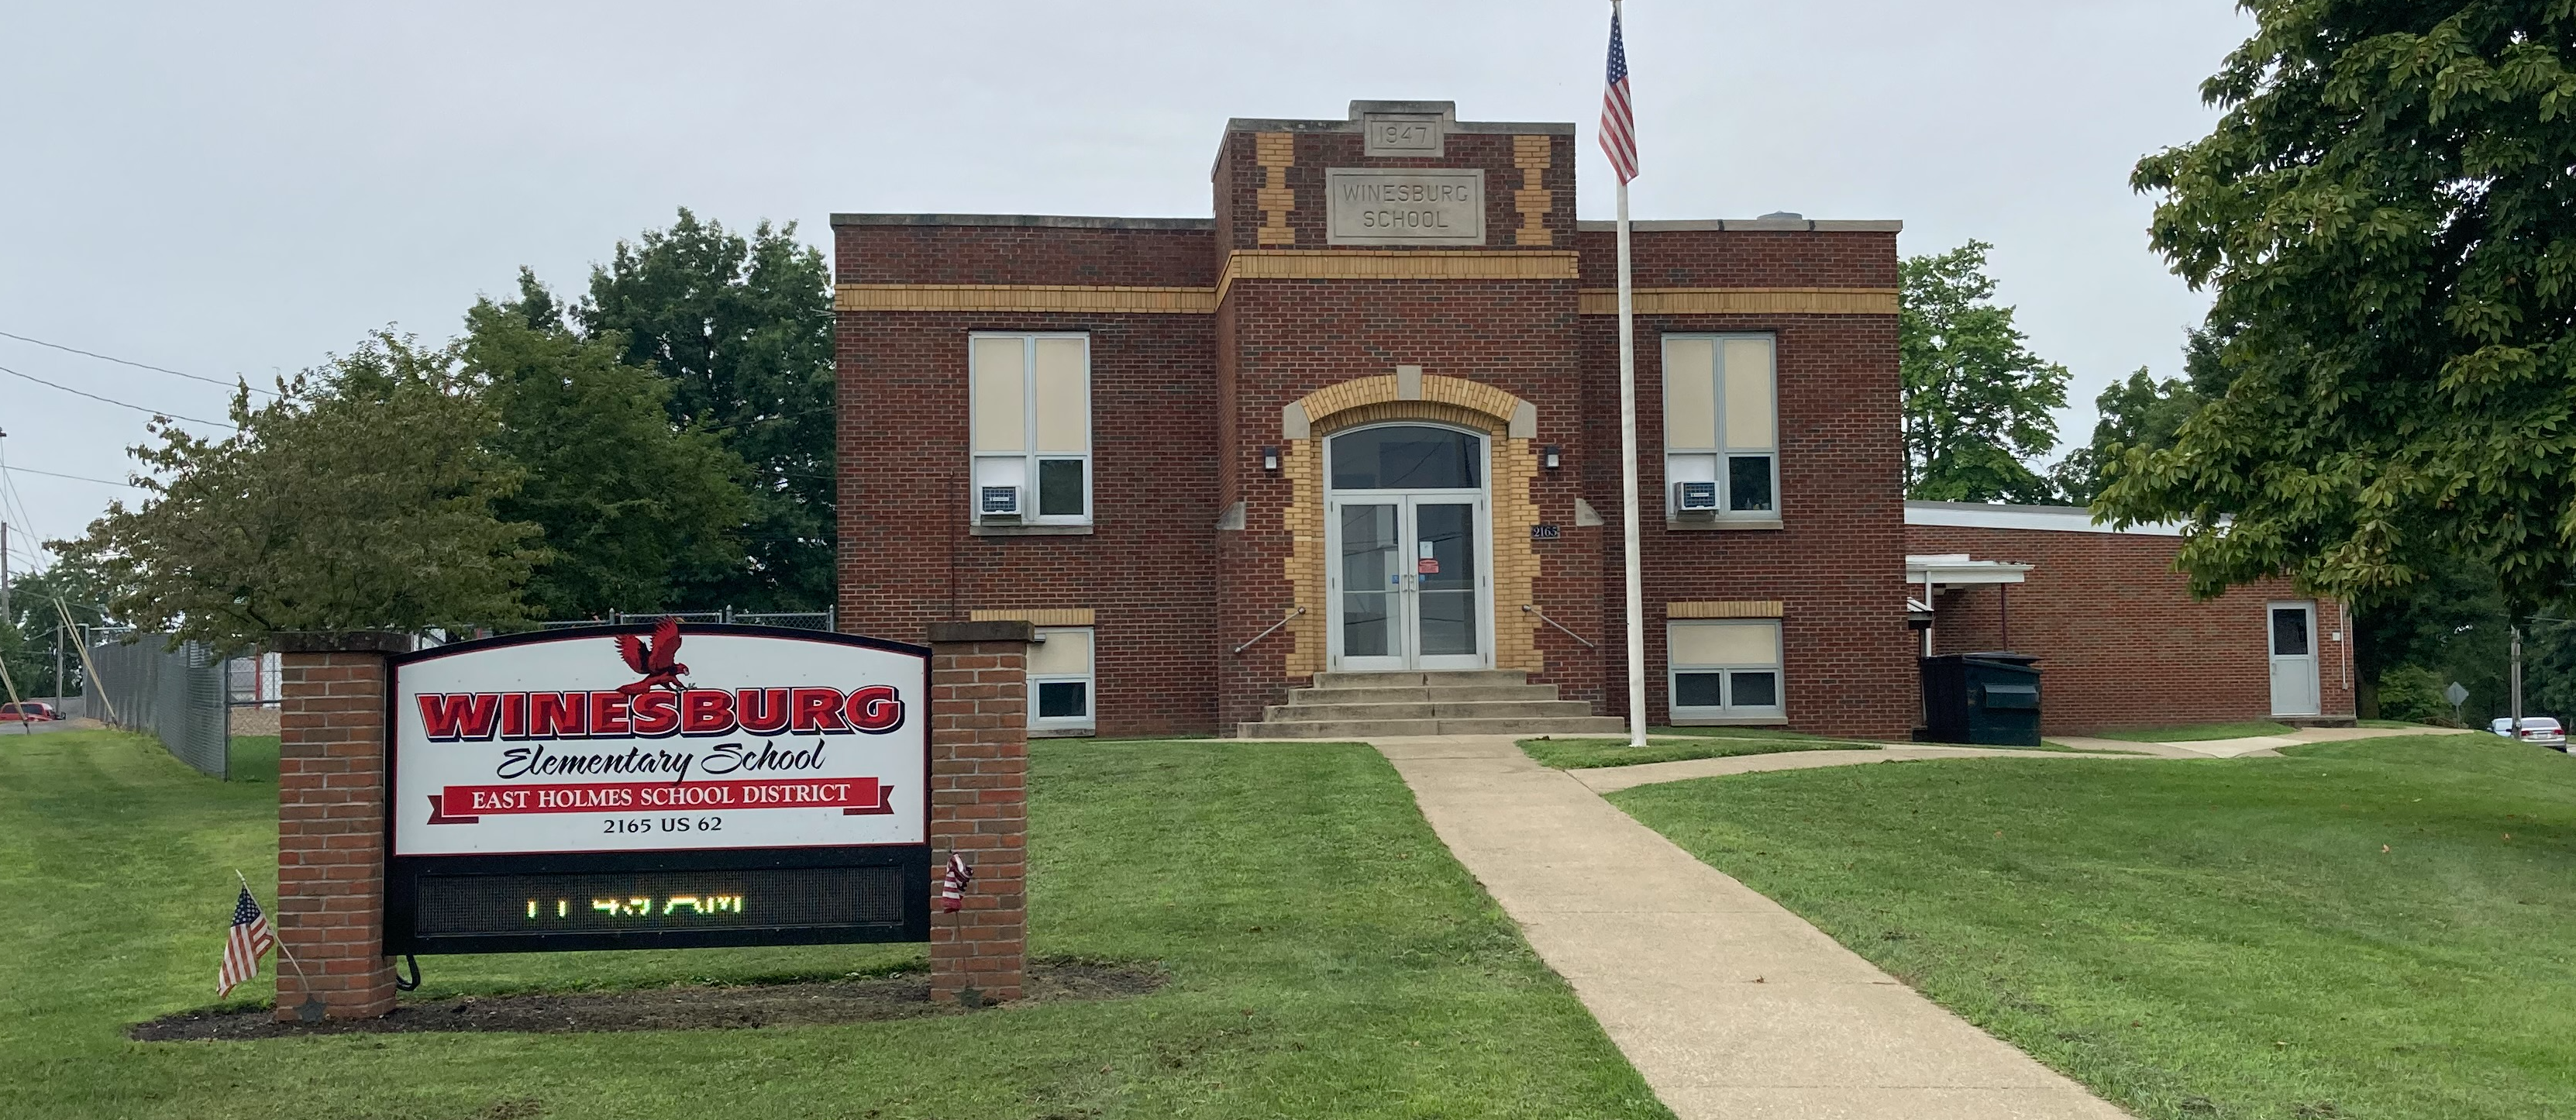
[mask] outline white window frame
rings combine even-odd
[[[1712,395],[1716,445],[1705,447],[1675,447],[1669,423],[1664,425],[1664,502],[1668,521],[1683,516],[1674,495],[1674,482],[1714,480],[1718,489],[1714,520],[1771,522],[1781,520],[1783,503],[1779,441],[1779,347],[1776,332],[1674,332],[1661,335],[1658,366],[1663,378],[1661,401],[1669,401],[1671,389],[1671,344],[1678,341],[1707,341],[1714,351]],[[1768,346],[1770,354],[1770,421],[1767,447],[1730,446],[1726,410],[1726,342],[1758,339]],[[1731,462],[1736,457],[1763,455],[1769,459],[1770,508],[1762,510],[1734,510]],[[1676,470],[1676,460],[1705,459],[1708,470],[1685,472]],[[1706,519],[1712,515],[1693,510],[1689,517]]]
[[[1785,637],[1781,619],[1673,619],[1667,621],[1667,713],[1671,726],[1727,724],[1779,724],[1787,722],[1786,697],[1787,690]],[[1772,630],[1779,661],[1771,664],[1708,664],[1679,662],[1673,651],[1679,646],[1672,639],[1675,632],[1686,627],[1715,627],[1720,626],[1767,626]],[[1765,706],[1735,705],[1733,673],[1740,671],[1768,671],[1774,675],[1776,703]],[[1722,705],[1715,707],[1681,705],[1678,683],[1682,674],[1720,673]]]
[[[1032,732],[1065,735],[1086,734],[1096,730],[1099,695],[1097,680],[1097,628],[1091,626],[1037,627],[1034,636],[1041,644],[1052,634],[1081,633],[1089,639],[1089,658],[1083,673],[1030,673],[1026,679],[1026,702],[1029,728]],[[1040,717],[1039,690],[1042,684],[1079,682],[1085,686],[1085,713],[1080,717]]]
[[[969,362],[969,516],[980,523],[988,520],[981,512],[980,493],[986,475],[983,466],[1018,460],[1023,510],[1016,521],[1001,520],[1001,524],[1090,526],[1093,522],[1095,481],[1094,461],[1093,386],[1088,332],[971,332],[967,343]],[[1037,451],[1036,345],[1040,339],[1074,339],[1083,343],[1084,416],[1082,453]],[[974,369],[978,340],[1014,338],[1023,342],[1021,368],[1022,451],[1016,454],[977,453],[975,442],[980,407],[974,387],[977,379],[988,371]],[[1082,511],[1079,515],[1040,514],[1040,465],[1043,461],[1080,461],[1083,474]]]

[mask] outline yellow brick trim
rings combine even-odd
[[[1543,187],[1543,172],[1552,165],[1552,146],[1550,137],[1542,136],[1514,136],[1515,165],[1521,169],[1523,178],[1521,186],[1515,193],[1515,207],[1523,221],[1513,233],[1514,244],[1525,246],[1548,246],[1553,244],[1552,232],[1545,228],[1544,218],[1553,208],[1553,192]]]
[[[1292,644],[1285,658],[1284,675],[1293,678],[1323,671],[1328,656],[1325,537],[1320,444],[1316,438],[1290,440],[1282,457],[1282,473],[1291,485],[1291,501],[1283,512],[1283,529],[1290,535],[1292,547],[1285,567],[1295,604],[1306,608],[1285,625]]]
[[[1461,378],[1426,374],[1422,379],[1421,401],[1398,401],[1397,378],[1390,374],[1347,380],[1311,392],[1297,402],[1315,429],[1347,427],[1354,423],[1373,422],[1347,419],[1344,414],[1381,404],[1420,405],[1444,405],[1457,408],[1474,419],[1465,426],[1481,429],[1490,425],[1506,427],[1523,403],[1521,398],[1497,387]]]
[[[1214,314],[1218,303],[1215,288],[1028,285],[844,284],[835,287],[834,310],[858,312],[1041,312]]]
[[[1532,493],[1539,467],[1529,439],[1506,439],[1500,426],[1493,430],[1491,530],[1492,534],[1494,667],[1501,669],[1543,672],[1546,667],[1537,631],[1540,624],[1534,614],[1521,610],[1522,605],[1535,602],[1534,588],[1541,566],[1529,529],[1540,521],[1539,507]]]
[[[970,621],[1021,621],[1040,626],[1091,626],[1095,624],[1094,610],[1090,608],[1067,608],[1015,609],[970,609]]]
[[[1285,625],[1292,639],[1284,673],[1292,678],[1325,670],[1329,658],[1322,442],[1334,432],[1366,424],[1402,420],[1442,423],[1485,434],[1492,447],[1491,506],[1494,665],[1535,672],[1545,669],[1535,618],[1519,607],[1531,601],[1541,565],[1528,530],[1540,520],[1533,492],[1539,469],[1528,439],[1506,438],[1507,422],[1448,401],[1392,399],[1348,407],[1315,424],[1311,438],[1290,441],[1283,454],[1282,472],[1291,485],[1291,500],[1282,517],[1293,542],[1285,573],[1296,602],[1309,608]],[[1393,382],[1391,377],[1359,380]]]
[[[1645,315],[1738,314],[1858,314],[1893,315],[1899,312],[1897,289],[1889,288],[1663,288],[1634,290],[1634,312]],[[1588,315],[1615,315],[1618,306],[1614,289],[1586,289],[1579,294],[1579,312]]]
[[[1387,280],[1568,280],[1578,278],[1577,255],[1572,251],[1289,249],[1280,250],[1232,250],[1215,293],[1220,304],[1233,284],[1240,280],[1279,279]]]
[[[1286,216],[1295,209],[1293,191],[1286,180],[1287,169],[1294,166],[1294,136],[1288,133],[1256,133],[1257,164],[1264,169],[1264,183],[1256,192],[1256,207],[1263,212],[1263,223],[1256,235],[1257,245],[1295,245],[1294,233]]]
[[[1776,601],[1673,601],[1667,603],[1666,618],[1671,619],[1783,618],[1783,603]]]

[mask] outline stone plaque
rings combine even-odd
[[[1483,169],[1434,169],[1412,170],[1327,168],[1327,243],[1338,245],[1476,246],[1484,244],[1485,193]]]
[[[1443,120],[1438,114],[1367,114],[1362,118],[1365,141],[1364,153],[1369,156],[1441,157],[1444,145]]]

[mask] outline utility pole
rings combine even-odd
[[[0,521],[0,619],[14,626],[15,616],[11,609],[9,590],[9,574],[8,526],[5,521]]]
[[[2522,738],[2523,722],[2523,658],[2520,626],[2510,627],[2510,702],[2513,738],[2518,741]]]

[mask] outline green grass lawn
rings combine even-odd
[[[2191,742],[2289,734],[2296,730],[2288,725],[2266,720],[2121,729],[2094,732],[2092,737],[2132,742]]]
[[[10,952],[0,955],[0,1051],[11,1117],[816,1117],[942,1118],[1283,1117],[1669,1117],[1569,992],[1431,834],[1392,768],[1363,745],[1038,742],[1033,753],[1031,924],[1035,954],[1161,964],[1171,981],[1151,996],[844,1026],[586,1035],[412,1034],[290,1038],[247,1043],[132,1043],[127,1023],[208,1004],[236,866],[266,895],[274,879],[274,784],[201,779],[147,740],[98,731],[0,744],[0,883],[14,902]],[[921,957],[918,945],[424,957],[424,997],[538,987],[630,987],[881,971]]]
[[[1701,858],[1787,906],[1929,996],[2142,1116],[2164,1118],[2525,1118],[2576,1114],[2576,758],[2501,740],[2430,735],[2288,747],[2287,757],[2081,765],[1999,758],[1759,774],[1638,787],[1610,799]]]
[[[1561,769],[1613,767],[1682,760],[1816,750],[1878,749],[1875,743],[1827,739],[1771,729],[1655,729],[1650,732],[1647,747],[1632,748],[1624,738],[1547,738],[1519,740],[1518,746],[1540,765]]]

